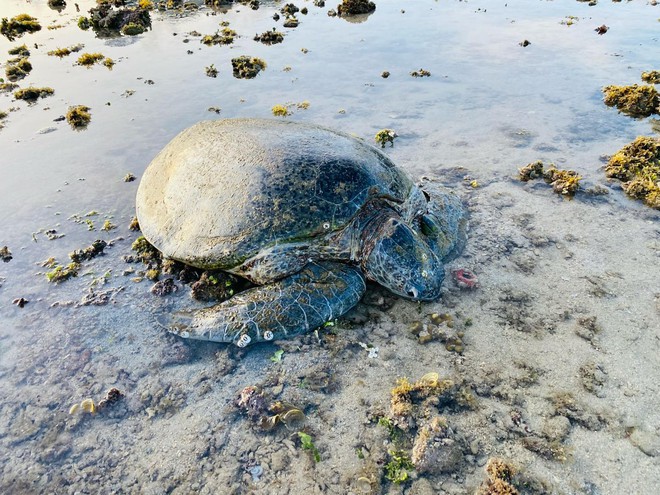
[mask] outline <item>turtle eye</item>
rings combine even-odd
[[[428,272],[426,270],[422,270],[421,275],[423,278],[427,278],[428,276]]]
[[[432,237],[436,235],[440,230],[438,225],[432,217],[428,215],[423,215],[420,219],[420,224],[421,230],[424,235],[428,237]]]
[[[330,224],[329,222],[325,222],[324,224],[323,222],[323,229],[326,230],[330,229]]]

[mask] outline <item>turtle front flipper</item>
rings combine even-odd
[[[314,329],[343,314],[356,305],[366,290],[364,277],[359,270],[345,264],[310,262],[299,272],[273,283],[250,289],[214,306],[196,311],[174,313],[172,321],[165,325],[171,332],[186,338],[222,342],[230,342],[242,347],[252,343],[292,337]]]

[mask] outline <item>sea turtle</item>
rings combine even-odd
[[[202,269],[221,269],[248,279],[258,285],[214,306],[168,316],[167,329],[183,337],[230,343],[243,347],[251,343],[291,337],[316,328],[340,316],[356,305],[366,290],[366,279],[375,281],[401,297],[422,301],[438,299],[444,274],[443,262],[462,249],[466,237],[467,215],[458,197],[444,188],[429,183],[421,189],[381,151],[349,135],[315,125],[263,119],[226,119],[201,122],[181,132],[156,156],[143,175],[137,193],[137,215],[144,237],[167,257]]]

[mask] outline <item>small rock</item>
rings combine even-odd
[[[13,300],[13,304],[16,304],[19,308],[23,308],[29,301],[25,299],[22,297],[21,297]]]

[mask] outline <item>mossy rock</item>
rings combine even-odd
[[[349,16],[372,13],[377,8],[374,2],[367,0],[343,0],[342,3],[337,6],[337,14],[340,16]]]
[[[233,74],[235,78],[251,79],[256,77],[260,71],[266,69],[266,62],[256,57],[242,56],[232,59]]]

